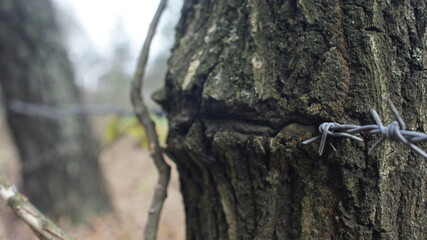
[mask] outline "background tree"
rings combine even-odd
[[[93,214],[108,211],[110,206],[97,159],[96,148],[96,142],[92,139],[90,129],[84,116],[51,117],[22,115],[10,108],[20,102],[45,105],[62,108],[67,105],[80,103],[78,90],[73,80],[73,71],[66,52],[63,48],[58,30],[52,5],[49,0],[36,0],[32,1],[18,0],[0,0],[0,78],[8,122],[22,162],[23,189],[35,205],[45,212],[57,217],[62,216],[69,217],[73,220],[84,220]]]
[[[119,105],[129,108],[130,106],[128,90],[130,87],[131,75],[128,69],[127,69],[132,59],[131,56],[129,37],[123,26],[123,23],[119,18],[111,33],[112,39],[112,56],[107,60],[105,73],[100,76],[99,80],[98,99],[102,104]]]
[[[169,65],[165,88],[154,95],[167,111],[170,122],[168,152],[178,166],[185,205],[188,239],[427,239],[426,184],[426,161],[402,145],[387,142],[369,156],[367,150],[375,138],[365,135],[365,143],[356,143],[348,139],[333,139],[334,151],[328,144],[322,157],[317,156],[317,144],[301,145],[301,141],[315,135],[317,126],[324,121],[367,125],[373,123],[368,108],[376,108],[386,124],[393,119],[385,100],[391,98],[404,117],[409,130],[427,131],[426,58],[426,2],[421,0],[385,1],[336,1],[330,0],[308,1],[237,0],[233,1],[185,0],[177,31],[177,39]]]

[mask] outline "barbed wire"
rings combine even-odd
[[[85,115],[89,114],[94,115],[108,115],[110,114],[122,116],[129,116],[134,115],[133,111],[129,109],[125,109],[121,107],[104,105],[82,104],[73,104],[62,106],[56,107],[43,104],[28,103],[19,101],[14,101],[9,104],[9,110],[13,111],[13,112],[25,115],[44,117],[46,118],[55,119],[78,115]]]
[[[370,155],[374,150],[378,148],[381,143],[388,139],[389,140],[403,143],[415,152],[427,159],[427,154],[415,144],[418,143],[427,141],[427,134],[420,132],[407,130],[404,122],[391,100],[386,100],[396,120],[392,122],[388,125],[384,126],[378,114],[374,108],[370,110],[376,124],[374,125],[367,125],[363,126],[346,124],[340,124],[333,122],[326,122],[319,125],[319,135],[302,142],[304,144],[309,144],[319,139],[320,139],[320,143],[318,151],[318,155],[322,155],[326,141],[328,136],[337,137],[346,137],[358,141],[363,141],[363,139],[353,135],[358,133],[377,134],[381,135],[379,139],[372,145],[368,151]]]
[[[33,116],[42,117],[50,119],[58,119],[72,116],[81,115],[104,115],[127,116],[135,116],[134,110],[116,106],[107,105],[87,104],[73,104],[61,106],[53,106],[42,104],[29,103],[18,101],[13,101],[8,106],[9,110],[15,113],[29,116]],[[164,112],[160,109],[152,109],[150,112],[158,116],[164,115]]]

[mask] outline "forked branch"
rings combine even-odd
[[[144,240],[155,240],[157,235],[160,217],[164,202],[167,196],[167,189],[170,177],[170,167],[163,158],[162,151],[160,147],[154,123],[148,114],[148,110],[143,100],[142,93],[143,79],[149,54],[150,46],[162,13],[166,6],[167,0],[161,0],[158,7],[151,24],[138,60],[136,71],[132,80],[131,89],[131,101],[136,115],[138,119],[144,127],[147,134],[149,145],[150,154],[153,159],[159,174],[159,177],[150,208],[146,225],[144,231]]]

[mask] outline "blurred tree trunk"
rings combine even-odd
[[[108,211],[110,206],[97,157],[97,147],[91,133],[86,117],[80,116],[50,118],[22,115],[10,110],[9,106],[17,101],[36,104],[44,104],[55,107],[80,103],[79,95],[74,80],[71,64],[62,44],[55,18],[52,3],[48,0],[0,0],[0,81],[7,110],[7,119],[22,162],[23,189],[33,203],[43,211],[53,216],[68,217],[75,221],[85,220],[93,214]]]
[[[178,166],[185,205],[188,239],[427,239],[427,162],[401,144],[386,142],[369,157],[367,151],[376,137],[365,136],[366,143],[357,143],[348,139],[337,138],[329,139],[336,151],[328,143],[322,158],[317,155],[318,143],[301,145],[302,141],[316,134],[317,125],[325,121],[334,121],[339,123],[374,124],[368,108],[376,108],[386,125],[393,119],[386,103],[386,98],[391,98],[404,117],[409,129],[427,132],[426,57],[426,4],[425,0],[379,1],[345,1],[323,0],[316,1],[250,0],[186,0],[177,30],[177,40],[169,66],[165,89],[153,97],[167,109],[170,125],[168,144],[169,154]]]

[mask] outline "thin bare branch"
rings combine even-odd
[[[0,197],[7,201],[8,206],[14,211],[16,215],[22,219],[32,230],[37,237],[42,240],[72,240],[76,239],[66,233],[58,227],[49,219],[45,216],[34,206],[29,202],[27,198],[18,192],[15,186],[11,185],[7,180],[4,174],[0,170]]]
[[[161,16],[167,4],[167,0],[162,0],[159,4],[158,8],[152,21],[144,44],[140,54],[135,74],[132,80],[131,91],[131,99],[134,110],[137,117],[144,127],[146,131],[149,143],[150,153],[158,170],[159,176],[150,208],[146,225],[144,231],[144,240],[155,240],[157,236],[159,221],[164,202],[167,196],[167,189],[170,177],[170,167],[163,158],[162,152],[158,141],[158,137],[155,128],[154,123],[149,116],[147,108],[143,100],[142,93],[142,84],[148,58],[151,43]]]

